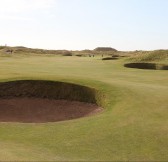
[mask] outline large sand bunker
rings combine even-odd
[[[82,117],[92,115],[103,110],[98,105],[98,100],[100,101],[99,95],[95,89],[90,88],[83,86],[72,84],[60,82],[44,81],[14,81],[12,82],[0,83],[0,122],[15,122],[32,123],[36,123],[53,122],[73,119]]]
[[[13,98],[11,99],[1,99],[0,102],[0,122],[24,122],[28,123],[35,122],[37,123],[42,122],[53,122],[67,120],[78,118],[91,115],[99,112],[103,109],[97,107],[97,105],[75,101],[59,100],[44,99],[24,98]]]

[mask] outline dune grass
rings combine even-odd
[[[3,161],[53,161],[125,161],[168,161],[168,101],[168,92],[167,71],[156,71],[137,69],[130,69],[123,66],[125,59],[121,59],[112,61],[102,61],[100,57],[91,58],[87,57],[65,57],[50,55],[46,56],[42,55],[18,55],[20,56],[0,57],[0,82],[16,80],[40,80],[63,81],[91,87],[100,91],[105,94],[103,102],[104,112],[95,116],[68,121],[53,123],[34,124],[12,123],[0,123],[0,160]]]
[[[160,62],[167,63],[168,65],[168,50],[157,50],[153,51],[143,51],[135,52],[129,60],[133,61],[134,62],[157,62],[155,63]]]

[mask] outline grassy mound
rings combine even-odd
[[[72,53],[70,51],[64,50],[53,50],[39,49],[29,48],[21,46],[14,47],[6,46],[0,46],[0,53],[5,54],[6,54],[6,51],[9,50],[13,50],[13,53],[18,54],[35,54],[33,55],[38,54],[45,54],[43,55],[47,54],[51,54],[58,55],[63,54],[63,55],[68,53]]]
[[[136,62],[158,62],[162,61],[164,62],[168,62],[168,50],[158,50],[154,51],[145,51],[147,52],[143,51],[140,51],[135,53],[130,59],[131,61]]]

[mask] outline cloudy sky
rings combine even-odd
[[[0,45],[6,44],[12,46],[23,46],[36,48],[55,49],[66,49],[70,50],[93,49],[98,46],[113,47],[119,50],[139,50],[168,49],[168,0],[0,0]]]

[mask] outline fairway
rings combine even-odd
[[[123,67],[128,62],[126,58],[121,58],[114,60],[102,60],[101,56],[89,57],[75,57],[77,56],[68,57],[52,55],[36,55],[18,54],[0,57],[0,82],[5,82],[21,80],[40,80],[71,83],[95,89],[101,94],[101,103],[98,98],[98,104],[103,107],[103,111],[94,115],[72,120],[55,122],[41,123],[0,122],[0,146],[4,149],[0,149],[0,161],[167,161],[168,159],[168,79],[168,70],[153,70],[130,68]]]

